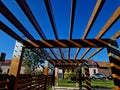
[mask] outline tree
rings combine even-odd
[[[47,56],[46,53],[48,52],[46,50],[40,50],[38,47],[37,49],[34,49],[34,51],[32,49],[29,49],[27,48],[25,50],[23,55],[23,62],[22,62],[22,65],[24,65],[26,67],[25,73],[30,73],[31,70],[33,70],[34,72],[35,68],[37,68],[39,64],[39,65],[45,62],[44,61],[45,59],[48,59],[48,57]],[[39,55],[35,53],[36,52],[39,53]],[[34,51],[36,51],[34,52]]]

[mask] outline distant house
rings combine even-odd
[[[97,73],[98,73],[98,66],[97,62],[94,61],[94,60],[90,60],[88,61],[89,67],[90,76],[91,75]]]
[[[108,62],[97,62],[98,66],[98,71],[99,73],[103,73],[107,76],[109,76],[111,74],[110,63]]]
[[[0,62],[1,67],[2,71],[2,73],[8,73],[10,67],[11,61],[12,60],[5,60],[4,62]],[[23,66],[22,65],[20,73],[24,73],[25,67]]]
[[[2,73],[7,73],[9,70],[10,65],[11,61],[12,60],[5,60],[4,62],[0,62],[1,67],[2,71]]]
[[[90,75],[97,73],[102,73],[106,75],[107,76],[109,76],[111,74],[110,63],[108,62],[97,62],[93,60],[89,60],[88,62],[89,66],[89,69]]]
[[[10,67],[11,61],[12,60],[5,60],[4,62],[0,62],[1,70],[2,68],[2,73],[8,73]],[[30,68],[25,66],[21,66],[20,74],[21,72],[21,74],[28,73],[30,73],[31,68],[30,70]],[[34,70],[38,73],[43,72],[43,68],[40,66]],[[26,71],[27,69],[27,72]]]

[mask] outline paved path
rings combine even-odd
[[[54,87],[54,90],[81,90],[77,87]],[[85,88],[81,89],[84,90],[85,90]]]
[[[81,90],[77,87],[54,87],[54,89],[52,90]],[[110,89],[100,88],[92,88],[92,90],[112,90],[114,89]],[[82,90],[86,90],[83,86]]]

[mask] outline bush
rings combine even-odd
[[[71,76],[71,80],[74,81],[76,81],[76,75],[76,74],[72,74]],[[83,81],[85,80],[85,76],[82,72],[81,77]],[[78,75],[77,78],[78,76],[77,81],[80,81],[79,80],[79,74],[77,74]]]

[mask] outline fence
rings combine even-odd
[[[18,78],[18,81],[17,79],[15,83],[15,77],[5,74],[0,74],[0,90],[14,90],[15,87],[16,89],[17,90],[44,90],[49,89],[52,85],[52,75],[50,75],[46,76],[42,74],[36,75],[24,74],[20,74]]]

